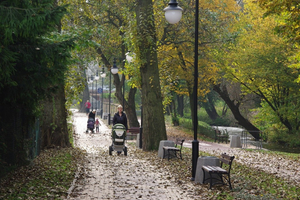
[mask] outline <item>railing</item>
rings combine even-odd
[[[248,148],[248,145],[252,145],[256,147],[256,149],[262,149],[263,140],[265,133],[262,131],[250,131],[247,130],[243,131],[241,136],[242,148]],[[258,133],[259,135],[259,139],[257,140],[253,140],[253,136],[249,133],[251,132],[252,133]]]

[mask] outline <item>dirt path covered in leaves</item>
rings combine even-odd
[[[168,199],[213,199],[207,185],[203,186],[196,186],[193,182],[189,181],[189,177],[181,177],[181,180],[176,180],[176,176],[164,168],[165,160],[158,159],[156,154],[151,155],[135,148],[134,141],[128,141],[133,144],[127,144],[128,150],[128,156],[120,155],[118,157],[114,151],[112,156],[108,156],[108,148],[111,143],[110,135],[111,131],[107,126],[101,123],[100,133],[90,134],[85,134],[87,115],[80,113],[74,113],[74,123],[76,126],[76,146],[86,151],[87,155],[85,165],[80,168],[79,173],[70,190],[68,199]],[[272,155],[264,153],[260,151],[247,151],[243,149],[237,149],[229,148],[229,144],[217,144],[203,141],[199,141],[200,155],[201,151],[209,153],[217,156],[224,152],[236,156],[235,161],[245,165],[251,168],[255,171],[264,171],[275,175],[275,177],[280,177],[295,185],[299,185],[300,181],[299,167],[300,163],[299,160],[294,160],[278,155]],[[167,127],[168,139],[173,140],[177,138],[186,138],[185,146],[191,148],[191,143],[192,139],[185,133],[176,127]],[[183,155],[186,157],[191,155]],[[171,163],[175,163],[174,159]]]
[[[72,186],[68,199],[139,199],[195,199],[193,197],[192,191],[179,188],[174,182],[172,176],[162,168],[159,168],[149,160],[145,159],[140,156],[136,156],[141,150],[135,148],[134,145],[126,145],[128,148],[128,156],[120,155],[119,157],[114,151],[112,156],[108,156],[108,148],[111,143],[110,135],[111,131],[101,121],[100,133],[92,134],[85,134],[87,116],[82,113],[74,113],[74,123],[76,126],[76,146],[86,151],[87,155],[87,160],[86,165],[81,168],[80,173]]]

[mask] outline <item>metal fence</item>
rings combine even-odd
[[[256,149],[261,149],[263,148],[263,144],[264,132],[262,131],[246,131],[246,130],[242,132],[241,138],[242,148],[247,148],[251,145],[256,147]],[[255,140],[253,136],[252,137],[251,133],[258,133],[259,135],[259,139],[257,140]]]
[[[2,105],[0,108],[0,144],[0,159],[8,163],[13,164],[22,164],[22,162],[30,161],[36,157],[40,152],[40,124],[39,119],[30,119],[23,109],[14,107],[14,108],[7,106]]]

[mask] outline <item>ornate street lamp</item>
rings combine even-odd
[[[110,118],[111,118],[110,114],[111,108],[111,74],[117,74],[118,72],[118,67],[116,65],[116,60],[114,57],[113,66],[111,69],[110,77],[109,90],[109,106],[108,121],[108,125],[110,125],[110,120],[111,122]]]
[[[101,112],[100,110],[101,114],[101,118],[103,118],[103,98],[104,92],[103,83],[105,76],[106,78],[106,73],[104,71],[104,66],[102,66],[102,71],[101,75],[102,79],[102,93],[101,108]]]
[[[165,10],[165,17],[167,21],[171,24],[175,24],[175,23],[179,22],[182,16],[182,12],[183,10],[182,8],[178,6],[178,4],[176,0],[170,0],[169,4],[167,5],[170,5],[163,10],[164,12]]]
[[[194,108],[194,115],[193,117],[194,121],[193,125],[194,131],[194,139],[192,142],[192,180],[195,180],[195,176],[196,172],[197,162],[199,155],[199,142],[197,139],[198,118],[197,115],[197,97],[198,75],[198,35],[199,13],[199,0],[196,0],[195,17],[195,36],[194,57],[194,86],[193,90],[194,96],[193,100]],[[183,9],[179,7],[177,2],[175,1],[177,0],[170,0],[169,5],[168,7],[164,9],[165,13],[166,19],[169,23],[174,24],[180,21],[182,14]]]

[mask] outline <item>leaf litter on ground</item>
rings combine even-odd
[[[139,162],[136,161],[136,170],[141,170],[143,173],[143,169],[138,167],[143,160],[152,163],[150,171],[157,172],[162,169],[168,172],[168,176],[165,177],[168,181],[179,186],[185,194],[194,199],[299,199],[300,193],[299,189],[298,172],[299,160],[284,155],[258,150],[238,150],[234,149],[229,152],[236,156],[231,174],[233,189],[231,192],[227,186],[216,186],[210,191],[207,184],[202,185],[191,182],[191,157],[192,151],[188,148],[183,148],[183,160],[177,159],[166,160],[158,158],[157,151],[151,151],[149,152],[136,149],[134,145],[130,143],[129,148],[129,158],[139,159]],[[78,183],[84,184],[84,180],[88,177],[88,169],[84,168],[87,162],[91,162],[84,151],[76,148],[54,148],[42,152],[34,161],[32,165],[23,167],[9,174],[0,181],[0,199],[63,199],[67,197],[73,180],[76,173],[78,173]],[[168,138],[174,139],[178,138],[190,140],[192,137],[177,127],[168,126],[167,129]],[[97,159],[101,159],[101,163],[110,167],[112,157],[108,156],[107,152],[99,149],[99,153]],[[219,156],[221,152],[217,151],[203,152],[199,151],[201,155],[208,155]],[[294,170],[294,174],[286,174],[286,169]],[[169,185],[162,182],[161,184],[168,188]],[[129,180],[126,184],[130,184]]]

